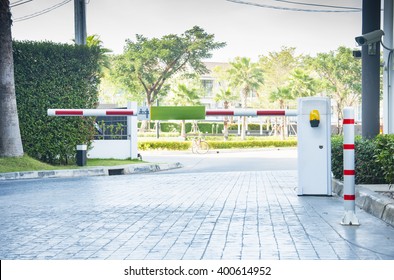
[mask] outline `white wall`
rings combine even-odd
[[[92,143],[92,149],[88,151],[87,156],[89,158],[103,158],[126,159],[131,157],[131,140],[94,140]]]

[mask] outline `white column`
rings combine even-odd
[[[393,57],[394,53],[391,53],[389,62],[389,57],[390,51],[384,48],[384,66],[385,64],[383,75],[383,133],[388,134],[394,133],[394,97],[393,93],[394,77],[394,72]],[[394,47],[393,40],[393,0],[384,0],[384,30],[385,34],[383,38],[385,46],[392,49]]]
[[[138,140],[137,136],[138,126],[138,121],[137,117],[133,117],[129,116],[127,117],[128,131],[128,138],[130,141],[130,158],[133,159],[137,159],[138,157]],[[133,110],[134,112],[138,112],[138,107],[137,102],[128,102],[127,108]]]

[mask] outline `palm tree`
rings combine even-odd
[[[223,108],[225,109],[229,109],[229,106],[230,102],[237,100],[239,98],[229,89],[223,89],[223,88],[219,90],[219,91],[214,97],[215,102],[223,102]],[[225,116],[224,121],[224,130],[223,132],[225,141],[226,140],[228,140],[228,124],[229,120],[227,116]]]
[[[180,106],[189,106],[200,105],[199,89],[198,89],[194,87],[189,87],[186,85],[181,83],[177,85],[177,89],[173,92],[174,94],[170,101],[173,105]],[[181,125],[181,137],[186,138],[186,129],[185,120],[182,120]]]
[[[315,96],[317,93],[318,89],[318,85],[317,80],[313,78],[305,71],[301,69],[297,68],[296,68],[291,75],[289,81],[289,88],[291,92],[293,98],[291,99],[294,99],[298,97],[302,97]]]
[[[250,59],[245,57],[238,57],[232,62],[230,62],[230,67],[227,71],[229,77],[230,85],[234,87],[239,88],[241,92],[241,100],[242,108],[247,108],[247,98],[249,94],[256,90],[262,85],[264,81],[262,68],[260,67],[258,63],[252,63]],[[245,141],[246,123],[246,117],[242,117],[242,124],[241,139]]]
[[[112,52],[112,50],[103,47],[103,43],[99,36],[96,34],[88,36],[87,35],[86,41],[86,45],[89,47],[94,47],[98,48],[99,52],[99,62],[102,73],[105,69],[109,69],[110,67],[110,59],[108,55],[108,54]]]
[[[269,98],[271,102],[278,101],[279,103],[279,108],[281,109],[285,109],[285,101],[287,100],[291,100],[295,99],[289,86],[284,86],[276,89],[275,91],[271,92]],[[286,134],[287,134],[286,127],[287,129],[286,121],[286,117],[282,116],[282,122],[280,128],[280,135],[282,140],[284,139]],[[275,136],[276,136],[277,129],[274,130]]]
[[[10,4],[9,0],[0,0],[0,157],[19,157],[24,155],[20,131],[19,124],[16,100],[14,74],[11,27],[12,21],[11,19]]]

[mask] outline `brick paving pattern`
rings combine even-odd
[[[254,172],[225,172],[178,174],[164,173],[124,176],[34,180],[0,182],[0,259],[102,259],[121,260],[126,259],[171,260],[218,259],[234,260],[241,259],[305,260],[325,259],[394,259],[394,228],[361,210],[356,211],[361,224],[357,227],[341,226],[340,222],[344,213],[342,200],[337,197],[297,196],[295,191],[297,179],[297,171],[258,171]]]

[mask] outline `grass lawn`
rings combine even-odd
[[[26,156],[15,158],[0,158],[0,173],[13,172],[26,171],[49,170],[70,169],[85,168],[75,165],[59,166],[55,166],[43,163],[30,157],[25,155]],[[130,164],[143,163],[143,161],[137,160],[128,160],[106,159],[87,159],[87,167],[102,166],[109,166]]]
[[[89,167],[98,166],[113,166],[120,165],[131,164],[146,163],[146,162],[136,159],[132,160],[128,159],[123,160],[115,159],[88,159],[87,162],[87,166]],[[81,168],[77,166],[75,166],[78,168]]]

